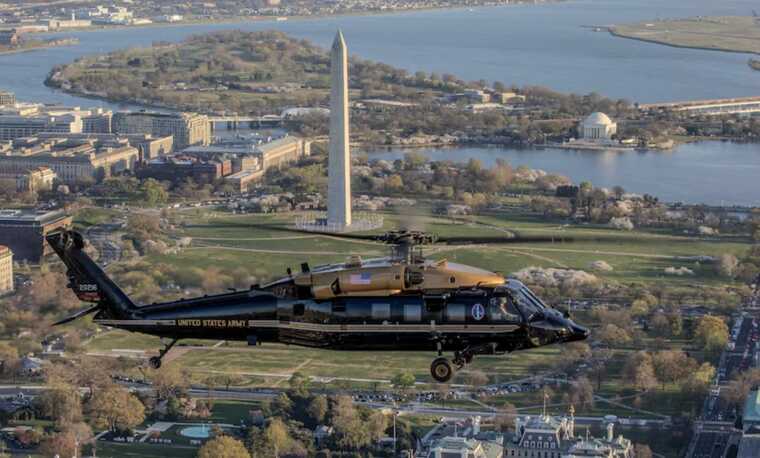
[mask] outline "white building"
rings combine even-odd
[[[599,112],[594,112],[582,121],[579,127],[579,133],[582,139],[595,141],[598,140],[610,140],[617,132],[617,124],[610,119],[606,114]]]

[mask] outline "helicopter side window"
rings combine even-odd
[[[408,322],[418,322],[422,320],[422,314],[421,305],[417,304],[404,304],[404,320]]]
[[[390,304],[384,303],[373,303],[372,306],[372,318],[375,320],[389,320],[391,313],[391,308]]]
[[[493,297],[490,301],[489,306],[489,314],[491,322],[500,322],[504,321],[509,322],[517,322],[521,321],[519,312],[512,301],[506,296],[501,296],[497,297]]]
[[[448,304],[446,308],[446,317],[448,322],[464,322],[466,313],[464,304]]]

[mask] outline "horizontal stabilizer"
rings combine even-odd
[[[65,324],[87,315],[95,312],[100,309],[100,305],[96,305],[89,308],[78,312],[63,319],[54,323],[53,326],[57,326]]]

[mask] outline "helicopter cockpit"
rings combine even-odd
[[[490,315],[494,321],[520,322],[527,322],[542,318],[544,314],[544,310],[548,308],[531,290],[520,281],[512,279],[508,279],[504,286],[497,287],[493,290],[491,298],[489,302]]]

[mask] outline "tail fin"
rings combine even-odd
[[[67,322],[94,311],[99,310],[104,310],[113,318],[132,318],[137,307],[129,298],[84,251],[85,241],[79,232],[65,230],[52,233],[46,236],[47,241],[67,267],[68,285],[81,301],[95,303],[96,307],[61,321]]]

